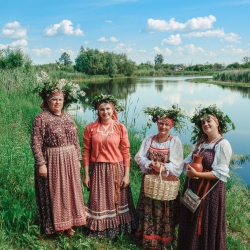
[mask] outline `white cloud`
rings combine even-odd
[[[108,39],[104,37],[99,38],[98,41],[101,42],[118,42],[119,40],[115,37],[111,36],[113,37],[110,37],[110,39]]]
[[[235,55],[239,55],[243,54],[242,55],[246,53],[246,51],[244,51],[244,50],[240,48],[236,48],[235,46],[226,46],[225,48],[221,49],[222,52],[226,54]]]
[[[139,50],[139,52],[144,53],[146,53],[146,50]]]
[[[73,23],[69,20],[64,20],[58,24],[55,24],[48,27],[44,30],[46,35],[48,36],[65,35],[71,35],[80,36],[84,36],[84,32],[80,29],[80,25],[77,26],[75,30],[73,27]]]
[[[112,21],[111,20],[107,20],[104,22],[108,23],[112,23]]]
[[[172,35],[168,38],[164,38],[162,41],[162,45],[166,44],[173,45],[177,45],[181,44],[182,40],[181,42],[181,38],[180,34],[175,34],[177,35]]]
[[[89,44],[89,42],[88,41],[84,41],[84,44]]]
[[[28,45],[28,43],[26,39],[22,39],[20,40],[19,40],[12,42],[10,46],[13,47],[24,47]]]
[[[23,27],[21,27],[20,23],[16,21],[15,21],[11,23],[7,23],[3,28],[1,34],[2,37],[15,38],[24,38],[26,37],[27,29]]]
[[[199,47],[196,47],[192,44],[187,45],[182,47],[178,47],[177,49],[177,53],[178,51],[179,55],[193,55],[203,53],[205,52],[203,48]]]
[[[153,48],[156,53],[162,53],[162,50],[160,49],[161,48],[155,47]]]
[[[115,37],[110,37],[110,41],[113,42],[118,42],[119,40]]]
[[[50,57],[51,53],[51,49],[49,48],[43,48],[41,49],[34,49],[32,50],[38,57],[43,56]]]
[[[121,43],[119,43],[119,45],[118,43],[114,49],[115,50],[122,50],[125,46],[125,44]]]
[[[182,31],[189,30],[199,30],[212,28],[213,24],[216,20],[215,16],[210,15],[206,17],[201,17],[193,18],[189,20],[185,23],[176,22],[174,18],[172,18],[168,21],[162,20],[157,20],[151,19],[153,18],[148,19],[145,30],[147,32],[162,32],[172,30],[178,30]]]
[[[104,37],[102,37],[97,40],[100,42],[107,42],[108,40]]]
[[[232,33],[225,34],[225,37],[221,40],[227,42],[233,42],[237,43],[241,42],[239,41],[241,38],[240,36],[236,34],[231,32]]]
[[[4,46],[4,44],[0,44],[0,49],[5,49],[9,47],[13,48],[16,47],[22,47],[24,50],[24,47],[28,45],[28,43],[26,39],[20,39],[22,40],[17,40],[9,44],[5,44]]]
[[[224,37],[225,35],[225,33],[223,29],[219,29],[215,30],[208,30],[204,32],[193,32],[186,34],[183,35],[183,37],[189,37],[187,38],[194,37],[198,38],[205,37]]]
[[[239,41],[241,38],[240,36],[236,34],[231,32],[232,33],[226,33],[225,34],[224,29],[219,29],[215,30],[209,30],[202,32],[193,32],[186,34],[182,35],[185,37],[191,38],[192,37],[199,38],[216,37],[220,37],[222,42],[232,42],[239,43]]]
[[[159,47],[155,47],[153,48],[156,53],[166,55],[164,56],[168,56],[172,54],[172,51],[171,50],[167,48],[163,49],[157,48]]]

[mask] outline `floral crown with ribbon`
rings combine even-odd
[[[195,109],[193,115],[190,120],[194,124],[192,133],[191,142],[195,143],[199,141],[199,140],[204,134],[203,130],[202,129],[202,120],[210,118],[211,115],[216,117],[218,121],[219,125],[219,132],[220,134],[224,134],[231,130],[235,130],[235,126],[234,124],[228,116],[229,115],[224,115],[224,114],[215,104],[207,107],[202,107],[202,105]]]
[[[64,107],[68,107],[71,103],[75,103],[79,101],[80,97],[84,97],[85,96],[85,92],[81,90],[79,85],[66,80],[67,79],[52,79],[46,72],[42,71],[41,72],[40,74],[36,74],[36,80],[37,85],[34,89],[34,92],[38,93],[40,97],[44,100],[46,100],[46,99],[50,94],[58,92],[58,91],[63,92],[64,96]],[[88,101],[87,97],[86,99],[85,97],[85,101]]]
[[[155,123],[156,122],[160,119],[164,119],[169,118],[173,120],[174,122],[174,128],[177,133],[179,133],[183,132],[186,128],[187,126],[186,121],[188,117],[186,115],[184,110],[178,107],[178,105],[173,105],[169,108],[165,109],[158,107],[152,107],[154,108],[148,107],[143,110],[143,112],[148,115],[149,115],[149,119],[153,122]]]
[[[111,95],[103,94],[102,93],[96,96],[92,99],[91,104],[93,110],[97,110],[98,108],[98,104],[102,103],[100,102],[107,103],[111,103],[113,104],[116,111],[119,112],[124,111],[125,109],[125,107],[119,103],[119,100],[115,98],[115,97]]]

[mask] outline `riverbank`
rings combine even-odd
[[[40,106],[41,101],[36,95],[32,94],[33,83],[34,81],[33,75],[28,75],[23,72],[16,71],[10,72],[3,76],[4,81],[0,81],[0,136],[1,140],[0,147],[0,226],[1,230],[0,239],[0,249],[17,249],[90,249],[132,249],[134,250],[141,249],[133,240],[128,237],[123,235],[119,237],[117,242],[113,244],[107,240],[99,240],[87,238],[81,227],[76,228],[76,235],[72,238],[64,236],[54,237],[41,234],[35,221],[36,211],[34,187],[33,168],[34,161],[30,146],[30,137],[32,122],[35,116],[41,111]],[[226,216],[227,232],[227,250],[242,250],[249,249],[250,241],[250,225],[249,227],[250,215],[249,190],[239,177],[231,173],[231,177],[227,183],[227,212]],[[140,146],[143,135],[130,127],[129,134],[131,145],[131,184],[133,192],[134,201],[137,202],[139,191],[141,177],[141,173],[133,159],[134,156]],[[82,140],[81,136],[84,128],[84,124],[78,124],[79,130],[79,139]],[[189,153],[190,147],[185,145],[184,150],[185,156]],[[84,197],[87,198],[88,192],[84,191]]]
[[[188,79],[187,81],[191,82],[200,83],[204,83],[218,85],[224,87],[237,87],[246,88],[250,88],[250,84],[248,83],[237,82],[221,81],[216,81],[212,79],[208,78],[197,78],[193,79]]]

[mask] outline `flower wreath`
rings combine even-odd
[[[125,107],[119,103],[118,98],[117,100],[114,96],[110,95],[102,94],[102,93],[99,95],[95,96],[91,102],[91,105],[93,110],[97,110],[97,105],[102,102],[108,103],[112,103],[114,106],[116,111],[119,112],[124,111],[125,109]]]
[[[173,120],[175,124],[174,127],[175,131],[178,133],[179,133],[183,132],[186,128],[187,127],[186,122],[187,117],[184,110],[178,107],[178,105],[172,105],[170,108],[166,109],[165,109],[158,107],[152,107],[154,108],[148,107],[143,110],[143,112],[148,115],[149,115],[150,120],[155,123],[158,119],[165,118],[169,118]]]
[[[54,79],[50,78],[48,74],[43,71],[42,70],[40,74],[36,74],[36,80],[37,86],[34,88],[34,92],[38,93],[40,97],[44,100],[52,93],[57,93],[55,92],[60,91],[64,93],[64,107],[68,107],[71,103],[75,103],[78,102],[79,98],[85,96],[85,92],[81,90],[79,85],[66,80],[67,79]],[[84,101],[88,101],[87,97]]]
[[[235,125],[227,115],[223,115],[225,114],[214,104],[207,107],[202,107],[202,105],[195,109],[194,113],[190,120],[194,124],[192,133],[191,142],[196,143],[204,134],[201,123],[202,119],[211,117],[209,115],[213,115],[217,117],[219,124],[219,133],[224,134],[231,130],[235,130]]]

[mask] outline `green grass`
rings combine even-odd
[[[0,249],[6,250],[15,249],[53,249],[122,249],[141,249],[132,239],[124,235],[120,236],[116,243],[111,243],[108,239],[102,240],[87,238],[82,227],[76,228],[76,235],[73,237],[61,236],[48,236],[41,234],[38,227],[35,222],[36,214],[36,206],[35,202],[33,165],[34,163],[33,156],[30,147],[30,139],[32,123],[35,116],[41,111],[39,107],[41,100],[31,93],[33,86],[33,76],[17,70],[2,72],[0,83],[0,183]],[[240,250],[249,249],[250,241],[250,214],[249,190],[238,176],[231,174],[232,178],[227,182],[227,244],[229,250],[234,249]],[[136,131],[132,125],[129,129],[129,134],[131,145],[131,185],[134,197],[134,201],[137,201],[140,188],[141,176],[141,172],[133,159],[134,155],[138,150],[145,133],[145,128],[140,132]],[[79,128],[79,139],[82,140],[81,136],[84,128],[84,124],[77,124]],[[185,157],[190,151],[190,145],[184,145],[184,151]],[[88,194],[84,189],[84,196],[86,201]],[[184,179],[184,174],[181,178],[182,184]],[[9,82],[12,86],[7,86]],[[3,81],[2,74],[5,80]]]

